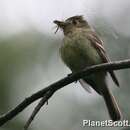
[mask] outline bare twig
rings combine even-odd
[[[13,118],[26,108],[28,106],[35,101],[41,98],[46,95],[48,91],[54,92],[49,96],[47,97],[45,103],[53,94],[53,93],[59,89],[60,89],[65,86],[75,81],[77,81],[77,80],[86,76],[88,76],[92,73],[99,71],[117,70],[121,69],[125,69],[130,68],[130,60],[122,60],[124,61],[119,61],[108,63],[101,64],[99,65],[95,65],[87,68],[81,71],[74,74],[72,74],[56,82],[41,90],[35,93],[29,97],[24,100],[18,105],[13,109],[8,112],[0,117],[0,126],[4,125],[7,122]]]
[[[24,127],[24,130],[27,130],[34,118],[41,108],[45,103],[46,102],[48,102],[48,99],[53,95],[54,91],[48,91],[43,97],[38,104],[34,109],[31,115],[26,123]]]

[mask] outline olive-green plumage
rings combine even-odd
[[[107,56],[104,48],[102,42],[93,30],[91,29],[86,20],[84,20],[82,16],[73,16],[64,21],[53,21],[63,30],[65,37],[64,35],[63,43],[61,46],[60,50],[60,54],[63,61],[71,70],[72,72],[76,72],[81,70],[89,66],[90,66],[103,63],[105,62],[109,62],[109,60]],[[86,89],[86,83],[87,83],[98,93],[104,98],[106,104],[110,115],[113,121],[120,120],[121,116],[121,114],[117,104],[114,97],[107,86],[106,80],[106,76],[107,72],[106,71],[102,72],[104,71],[100,72],[97,72],[92,74],[87,77],[84,77],[84,78],[80,80],[81,85]],[[118,85],[120,84],[118,82],[113,71],[108,72],[110,73],[114,82]]]
[[[99,64],[103,62],[100,56],[94,47],[92,46],[91,41],[89,41],[86,37],[85,35],[84,37],[84,31],[78,29],[76,30],[71,34],[69,35],[71,36],[65,36],[63,40],[64,44],[61,45],[60,52],[62,58],[66,65],[70,68],[71,68],[72,71],[78,71],[85,68],[85,67],[90,66],[95,64]],[[86,32],[87,34],[87,29]]]

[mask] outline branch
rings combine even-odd
[[[29,97],[25,98],[25,100],[24,100],[18,105],[13,109],[6,113],[0,117],[0,126],[1,126],[8,122],[8,121],[12,119],[27,107],[32,103],[37,100],[43,97],[50,91],[53,92],[47,97],[45,102],[48,101],[48,100],[55,92],[56,91],[71,83],[80,79],[91,74],[92,73],[99,71],[105,71],[114,70],[125,69],[130,68],[130,60],[124,60],[122,61],[118,61],[107,63],[96,65],[89,67],[79,72],[71,74],[68,76],[56,82],[41,90],[35,93]]]
[[[38,104],[34,109],[31,115],[26,123],[24,127],[24,130],[27,130],[31,123],[35,117],[36,115],[44,104],[47,102],[48,105],[48,99],[53,95],[54,91],[48,91],[42,98]]]

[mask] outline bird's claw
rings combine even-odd
[[[72,75],[72,73],[67,75],[68,77]],[[76,84],[78,80],[75,80],[77,81],[74,81]]]

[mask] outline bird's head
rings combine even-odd
[[[63,31],[65,35],[70,32],[71,32],[77,28],[84,28],[89,27],[89,26],[86,20],[85,21],[82,15],[76,15],[78,16],[74,16],[69,18],[64,21],[60,21],[56,20],[53,22],[58,26],[58,30],[60,27]]]

